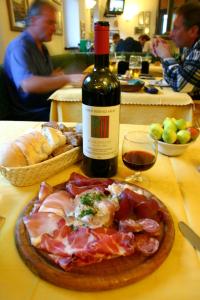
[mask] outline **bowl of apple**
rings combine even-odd
[[[162,123],[154,123],[150,124],[149,128],[149,132],[150,136],[158,141],[158,151],[163,154],[169,156],[178,156],[184,153],[184,152],[198,137],[200,132],[198,128],[192,126],[191,122],[189,122],[183,119],[170,118],[166,117]]]

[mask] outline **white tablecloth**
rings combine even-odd
[[[191,98],[188,94],[175,92],[170,88],[166,88],[159,89],[159,94],[148,94],[143,91],[134,93],[121,92],[121,104],[120,123],[143,124],[148,124],[154,122],[162,122],[165,117],[184,118],[191,121],[193,112],[193,102]],[[82,117],[81,104],[82,97],[81,88],[74,88],[69,86],[65,86],[52,94],[49,99],[52,99],[50,119],[57,121],[74,121],[81,122]]]

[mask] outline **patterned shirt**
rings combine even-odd
[[[165,79],[173,89],[178,92],[183,92],[188,93],[195,99],[200,99],[200,39],[198,39],[196,43],[190,48],[184,48],[183,53],[180,59],[180,61],[174,58],[165,58],[162,63],[164,70],[164,75]]]

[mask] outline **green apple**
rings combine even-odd
[[[180,144],[185,144],[189,142],[191,138],[191,133],[187,130],[181,130],[177,132],[177,140],[178,140]]]
[[[149,127],[149,133],[151,137],[157,140],[161,139],[163,131],[163,129],[161,125],[162,124],[156,123],[152,123]]]
[[[186,121],[186,128],[192,127],[192,122],[190,121]]]
[[[175,122],[176,126],[178,130],[182,130],[186,128],[186,120],[182,119],[177,119]]]
[[[176,122],[176,118],[172,117],[171,120],[175,123]]]
[[[172,129],[170,130],[176,131],[177,129],[176,125],[173,119],[167,117],[163,122],[164,129]]]
[[[176,143],[175,142],[177,138],[176,132],[174,130],[167,128],[165,129],[164,130],[162,136],[163,141],[170,144]]]

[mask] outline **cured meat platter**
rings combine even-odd
[[[133,191],[143,195],[147,199],[148,205],[152,200],[159,207],[157,217],[152,217],[156,220],[150,221],[145,214],[145,218],[140,218],[133,223],[137,225],[133,236],[135,241],[143,242],[143,237],[144,233],[138,227],[138,222],[147,224],[147,232],[154,231],[156,238],[149,238],[153,241],[156,240],[159,245],[158,249],[153,250],[152,254],[147,252],[152,250],[155,245],[147,245],[145,250],[138,251],[138,247],[134,246],[134,250],[132,254],[115,256],[110,259],[102,259],[100,262],[98,261],[83,263],[79,258],[74,260],[75,253],[70,259],[70,268],[68,262],[64,267],[51,257],[57,257],[54,253],[50,255],[47,250],[43,247],[34,246],[33,240],[30,233],[29,226],[31,219],[30,215],[35,213],[33,212],[38,206],[38,197],[32,200],[25,208],[22,212],[17,221],[15,231],[15,239],[17,248],[20,255],[25,263],[31,271],[41,278],[53,284],[64,288],[85,291],[92,291],[113,289],[137,282],[153,272],[162,264],[167,257],[172,247],[174,239],[174,226],[172,218],[166,206],[154,195],[142,188],[128,184]],[[54,192],[59,192],[65,190],[67,186],[71,188],[71,185],[67,185],[66,182],[53,188]],[[156,229],[152,229],[157,221],[159,224],[159,235],[155,234]],[[121,225],[125,224],[123,220],[118,221]],[[123,181],[116,184],[121,184],[124,189]],[[44,235],[52,237],[48,233]],[[91,232],[96,231],[95,227]],[[119,210],[117,215],[119,220]],[[62,262],[63,257],[60,258]],[[149,206],[151,210],[153,208]]]

